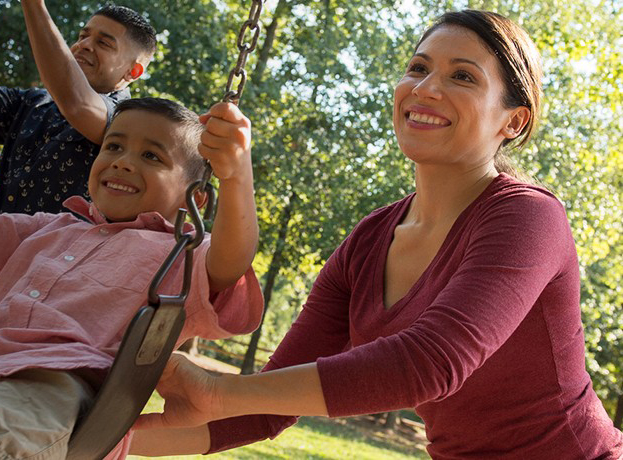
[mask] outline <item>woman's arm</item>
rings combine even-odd
[[[339,248],[325,265],[312,289],[314,296],[324,298],[324,303],[313,306],[306,305],[262,372],[314,362],[318,356],[329,356],[343,351],[349,340],[348,302],[349,296],[348,288],[340,273],[341,265],[339,261],[341,252]],[[162,382],[158,388],[169,395],[165,405],[165,415],[142,415],[137,422],[131,452],[138,454],[162,455],[183,453],[190,442],[179,443],[180,438],[175,429],[161,429],[156,427],[175,426],[181,423],[188,425],[197,425],[218,416],[214,414],[206,418],[201,408],[217,406],[211,399],[215,394],[205,389],[211,387],[216,377],[197,367],[185,362],[180,356],[174,356],[165,371]],[[209,439],[203,430],[196,427],[184,432],[187,436],[198,436],[193,440],[200,445],[193,453],[200,453],[224,450],[275,436],[296,421],[295,417],[260,415],[255,415],[218,420],[209,424]],[[279,379],[288,386],[287,391],[293,393],[298,389],[314,393],[313,397],[303,402],[308,406],[298,409],[324,413],[316,369],[309,366],[278,375]],[[297,374],[312,388],[303,388],[297,381],[293,383],[284,380]],[[243,409],[239,404],[231,413],[239,413]],[[167,413],[169,409],[177,414],[172,417]],[[166,383],[181,380],[180,385]],[[304,373],[312,371],[311,380]],[[272,406],[267,412],[276,413]],[[266,381],[261,378],[260,384],[265,385]],[[218,417],[224,416],[221,410]]]
[[[208,425],[204,424],[196,427],[184,428],[144,429],[135,430],[132,437],[129,453],[135,455],[150,456],[152,457],[170,455],[182,455],[205,454],[210,449],[210,436]]]
[[[326,411],[332,416],[356,415],[416,406],[428,401],[442,399],[456,392],[468,377],[502,346],[526,316],[549,281],[558,276],[564,267],[574,262],[573,243],[562,207],[552,199],[526,199],[504,200],[502,208],[489,217],[483,215],[481,228],[470,236],[471,242],[456,272],[425,312],[404,330],[341,353],[333,345],[331,353],[314,352],[313,363],[267,376],[265,380],[245,380],[245,376],[233,381],[231,390],[221,391],[214,381],[199,383],[198,379],[193,390],[215,400],[202,402],[190,412],[197,423],[216,419],[243,411],[248,414],[263,410],[276,414],[318,414]],[[322,292],[312,290],[306,309],[280,346],[288,350],[288,339],[297,338],[291,344],[302,350],[304,340],[318,342],[331,341],[331,316],[333,312]],[[174,411],[159,418],[158,426],[179,426],[189,414],[181,414],[181,402]],[[328,324],[319,340],[314,331],[323,322]],[[321,285],[326,287],[336,280],[330,276],[322,279]],[[267,405],[256,401],[248,402],[253,396],[267,398]],[[306,320],[313,316],[315,328],[306,327]],[[221,399],[242,397],[243,404]],[[207,416],[198,413],[210,406]],[[286,361],[280,367],[292,365]],[[323,398],[317,397],[321,389]]]
[[[260,414],[326,416],[327,412],[316,364],[310,363],[253,375],[219,374],[204,370],[180,354],[175,354],[167,366],[158,387],[158,391],[165,400],[164,414],[149,414],[141,416],[134,428],[141,429],[154,429],[198,426],[211,421],[243,415]]]

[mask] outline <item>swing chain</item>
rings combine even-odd
[[[222,102],[231,102],[237,105],[242,94],[247,78],[245,67],[249,54],[255,50],[261,30],[261,26],[259,21],[263,5],[265,0],[252,0],[252,4],[250,10],[248,18],[242,25],[237,38],[237,46],[240,54],[239,54],[236,65],[230,71],[224,95]],[[204,220],[210,220],[215,203],[215,194],[213,186],[209,182],[212,176],[212,169],[210,164],[206,161],[205,170],[202,183],[203,185],[202,190],[205,190],[208,195],[207,205],[204,214]],[[240,78],[236,91],[232,90],[233,83],[235,78]],[[244,39],[248,32],[253,34],[250,43]]]
[[[249,14],[248,19],[244,22],[238,35],[237,46],[240,53],[236,64],[230,72],[223,101],[237,103],[241,96],[247,79],[247,74],[244,68],[249,54],[255,50],[258,40],[261,28],[259,21],[264,0],[252,0],[252,3]],[[232,89],[233,83],[235,77],[240,78],[236,92]],[[253,33],[250,43],[244,40],[248,31]]]

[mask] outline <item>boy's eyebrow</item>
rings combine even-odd
[[[486,73],[482,67],[477,63],[476,62],[469,59],[463,58],[453,58],[449,61],[452,63],[465,63],[470,64],[478,68],[482,73]],[[420,57],[425,60],[429,62],[433,60],[430,56],[425,53],[416,53],[418,52],[414,53],[413,57]]]
[[[146,139],[146,142],[160,149],[163,153],[168,153],[168,149],[165,146],[165,145],[155,140],[151,139]],[[109,132],[105,134],[105,136],[104,140],[106,140],[111,137],[118,137],[124,139],[128,137],[127,134],[120,132],[116,132],[112,131],[114,132]]]

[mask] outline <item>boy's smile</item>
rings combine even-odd
[[[125,221],[134,220],[140,213],[154,211],[158,212],[170,222],[174,222],[178,208],[184,206],[185,192],[188,181],[184,166],[187,159],[182,150],[184,144],[182,129],[178,124],[169,120],[163,116],[142,110],[127,110],[116,116],[106,133],[101,150],[92,167],[89,179],[89,192],[96,206],[110,221]]]

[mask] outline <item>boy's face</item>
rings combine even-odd
[[[142,212],[158,211],[169,222],[174,223],[178,207],[185,207],[185,191],[188,181],[184,167],[186,158],[182,150],[184,145],[183,130],[180,125],[160,115],[141,110],[128,110],[119,114],[113,121],[105,135],[101,149],[91,169],[88,187],[93,201],[100,211],[111,221],[132,221]]]

